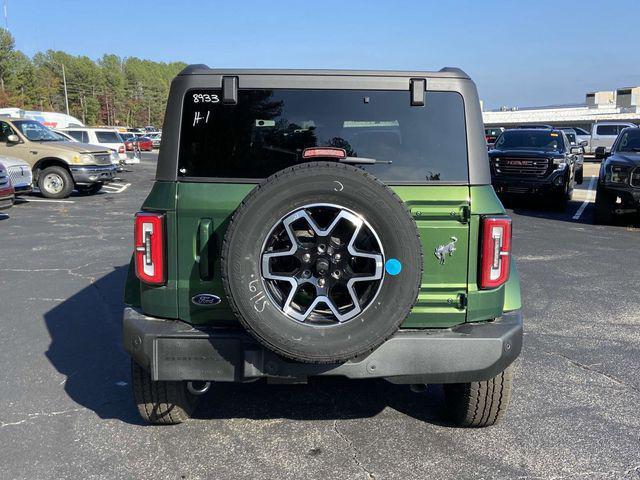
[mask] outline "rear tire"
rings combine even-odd
[[[197,398],[187,391],[186,382],[172,381],[153,381],[149,373],[132,360],[131,365],[132,386],[134,396],[140,415],[147,423],[159,425],[169,425],[181,423],[189,419],[197,403]]]
[[[74,182],[72,177],[68,170],[60,166],[52,166],[46,168],[39,173],[38,178],[38,186],[42,194],[45,198],[60,199],[69,197],[73,190],[74,186]]]
[[[452,420],[461,427],[485,427],[493,425],[505,416],[510,400],[514,375],[514,366],[512,365],[490,380],[476,382],[444,385],[446,408]]]

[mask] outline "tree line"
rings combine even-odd
[[[187,64],[180,62],[163,63],[140,59],[135,57],[121,58],[112,54],[106,54],[95,61],[86,56],[74,56],[61,51],[49,50],[37,53],[31,58],[15,48],[14,38],[6,29],[0,28],[0,107],[16,107],[28,110],[66,112],[63,71],[67,86],[69,113],[88,125],[118,125],[125,126],[162,125],[167,97],[171,80]]]

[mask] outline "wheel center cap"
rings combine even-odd
[[[316,268],[317,272],[321,275],[324,275],[328,270],[330,266],[329,260],[325,258],[319,258],[316,262]]]

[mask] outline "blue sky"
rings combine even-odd
[[[58,49],[96,59],[106,53],[165,61],[181,61],[228,67],[326,68],[436,70],[444,66],[458,66],[468,72],[476,82],[486,107],[495,108],[504,105],[527,106],[582,102],[586,91],[640,85],[640,50],[635,32],[640,14],[640,0],[618,0],[613,3],[589,0],[473,1],[375,1],[324,0],[316,1],[258,1],[74,0],[0,0],[7,4],[9,29],[16,39],[16,47],[29,55],[48,49]]]

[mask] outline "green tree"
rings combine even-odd
[[[161,125],[171,81],[186,64],[179,62],[168,63],[151,61],[132,57],[124,59],[112,54],[108,54],[95,61],[85,56],[74,56],[62,51],[51,50],[36,53],[31,59],[16,49],[13,37],[7,30],[0,28],[0,106],[10,106],[38,110],[65,111],[64,85],[62,71],[65,71],[70,114],[90,125],[116,125],[137,126],[150,124]]]

